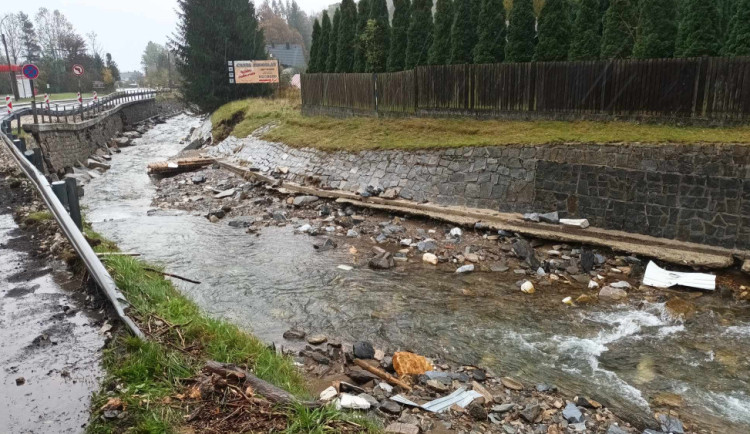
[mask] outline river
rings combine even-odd
[[[750,310],[716,294],[697,298],[697,315],[685,323],[670,319],[663,303],[642,301],[616,305],[601,304],[571,309],[560,303],[560,296],[524,295],[509,280],[500,280],[495,273],[445,274],[418,263],[378,273],[364,267],[345,272],[336,267],[349,261],[343,249],[321,253],[313,252],[314,237],[295,235],[291,226],[264,228],[260,237],[252,237],[223,223],[213,224],[201,216],[178,211],[149,212],[157,188],[145,172],[148,163],[168,159],[184,147],[177,142],[201,122],[197,118],[182,115],[154,128],[114,158],[112,169],[89,184],[83,201],[95,229],[118,243],[124,250],[141,252],[146,260],[163,264],[171,272],[202,281],[200,285],[174,282],[208,314],[230,320],[266,341],[282,342],[282,333],[293,326],[351,341],[366,339],[387,350],[405,349],[459,363],[476,364],[530,383],[551,383],[571,394],[584,394],[602,402],[627,419],[644,421],[651,417],[648,401],[659,392],[677,393],[686,400],[680,414],[718,432],[749,432],[750,423]],[[467,297],[461,288],[470,288],[474,296]]]

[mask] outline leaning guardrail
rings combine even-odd
[[[86,267],[114,308],[118,316],[127,326],[135,336],[144,339],[144,334],[135,323],[124,311],[128,306],[127,300],[118,289],[114,281],[68,213],[64,206],[54,193],[52,187],[43,174],[25,158],[6,134],[0,132],[0,139],[8,148],[17,164],[35,186],[49,210],[50,210],[66,236],[71,243]]]

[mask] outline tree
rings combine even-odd
[[[437,0],[434,27],[433,41],[430,48],[429,53],[428,63],[434,65],[447,64],[450,58],[451,42],[451,31],[453,20],[453,4],[452,0]]]
[[[407,46],[407,36],[410,25],[411,5],[409,0],[393,0],[394,8],[390,41],[390,47],[387,65],[388,71],[400,71],[405,69],[405,65]]]
[[[454,0],[455,13],[451,29],[451,34],[450,38],[451,42],[450,56],[449,60],[451,64],[469,64],[473,62],[473,52],[477,28],[473,26],[470,18],[472,15],[472,6],[473,0]]]
[[[639,16],[636,39],[633,51],[633,57],[642,59],[653,58],[666,58],[674,56],[677,31],[677,5],[676,0],[640,0]]]
[[[330,38],[332,27],[330,19],[327,11],[324,11],[322,15],[321,34],[320,43],[315,69],[319,73],[327,72],[327,62],[330,45]]]
[[[408,26],[405,65],[405,69],[411,69],[419,65],[426,65],[429,61],[429,52],[434,35],[432,11],[433,4],[433,0],[413,0],[410,20]]]
[[[535,27],[536,22],[532,0],[514,0],[511,10],[509,19],[508,38],[506,46],[506,61],[511,62],[526,62],[531,61],[534,55],[534,42],[536,34]]]
[[[384,72],[386,69],[390,35],[389,16],[386,0],[371,0],[370,3],[371,8],[366,31],[367,46],[366,61],[366,72]]]
[[[36,31],[33,24],[27,15],[22,12],[19,12],[18,17],[21,23],[23,32],[21,39],[22,53],[27,62],[38,62],[40,55],[40,48]]]
[[[274,10],[274,8],[266,0],[260,7],[258,11],[258,20],[260,29],[263,31],[264,39],[267,44],[295,44],[304,45],[303,38],[297,30],[290,27],[284,17]],[[275,10],[281,10],[278,6]]]
[[[573,25],[571,47],[570,46],[569,60],[579,61],[582,60],[595,60],[599,58],[601,44],[600,29],[601,25],[600,4],[600,0],[581,0],[577,15]]]
[[[732,56],[750,56],[750,0],[740,0],[731,22],[729,34],[726,46],[724,51],[725,55]]]
[[[336,72],[337,51],[339,30],[340,30],[341,14],[341,8],[335,10],[329,41],[328,56],[326,60],[326,67],[325,71],[331,73]]]
[[[4,35],[9,55],[12,63],[15,64],[20,63],[19,60],[23,52],[23,22],[20,18],[21,13],[17,14],[10,13],[1,18],[2,20],[3,26],[0,30]],[[2,53],[2,60],[5,64],[5,53]]]
[[[362,40],[362,37],[365,31],[369,17],[369,13],[370,7],[369,0],[360,0],[358,4],[357,23],[355,42],[355,48],[353,68],[353,72],[364,72],[366,68],[365,51]]]
[[[144,80],[147,86],[152,87],[164,87],[169,86],[172,72],[174,59],[169,52],[166,47],[150,41],[147,45],[141,58],[141,65],[144,71]]]
[[[178,0],[178,5],[180,20],[176,34],[172,42],[176,49],[183,96],[190,102],[196,104],[202,111],[211,111],[231,100],[235,99],[268,94],[272,88],[266,85],[242,85],[230,84],[227,75],[227,60],[267,59],[263,34],[258,25],[253,4],[245,0],[223,0],[219,2],[212,0]]]
[[[631,56],[635,39],[637,22],[636,5],[637,0],[611,0],[610,5],[604,17],[604,25],[602,37],[601,57],[606,59],[619,58],[627,58]]]
[[[505,56],[506,22],[505,8],[501,0],[484,0],[478,23],[478,42],[474,49],[474,63],[478,64],[489,63],[499,63],[503,61]]]
[[[536,61],[558,61],[567,60],[569,55],[572,29],[570,20],[568,0],[547,0],[541,12],[538,29],[538,43],[536,47],[535,58]]]
[[[348,73],[353,72],[354,54],[356,42],[357,8],[353,0],[342,0],[340,8],[341,12],[341,20],[339,27],[337,46],[337,58],[335,71],[338,72]]]
[[[292,29],[296,30],[302,37],[304,45],[307,50],[311,50],[313,24],[311,18],[306,15],[300,8],[296,1],[292,0],[291,4],[287,3],[286,12],[286,18],[288,26]]]
[[[719,54],[722,48],[720,32],[720,20],[715,2],[704,0],[684,0],[683,12],[679,26],[678,35],[678,45],[676,49],[677,56],[682,57],[713,56]]]
[[[115,81],[120,81],[121,79],[119,68],[116,62],[112,59],[112,55],[110,53],[106,53],[106,68],[110,70],[113,77]]]
[[[313,24],[312,38],[310,52],[309,61],[307,71],[309,73],[314,73],[318,72],[317,67],[317,63],[320,49],[321,41],[321,27],[319,22],[316,17]]]

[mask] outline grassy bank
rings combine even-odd
[[[221,139],[231,134],[239,138],[246,137],[261,126],[271,123],[278,125],[261,136],[265,139],[300,147],[309,146],[327,150],[410,149],[517,144],[576,143],[610,143],[631,142],[654,143],[750,143],[750,126],[720,128],[686,127],[663,125],[646,125],[627,122],[592,122],[476,120],[472,119],[382,118],[359,118],[339,119],[328,117],[303,117],[300,113],[300,100],[288,99],[251,99],[232,102],[222,107],[212,115],[215,139]]]
[[[304,399],[310,398],[304,379],[289,358],[278,355],[253,336],[226,322],[205,317],[195,304],[179,293],[172,284],[159,273],[145,270],[154,267],[134,258],[125,256],[108,256],[105,263],[117,285],[131,304],[130,314],[150,339],[144,342],[119,330],[105,351],[103,364],[107,375],[102,390],[93,400],[91,422],[88,428],[89,433],[134,432],[152,433],[177,432],[185,428],[187,416],[200,405],[207,405],[205,401],[196,401],[194,380],[208,359],[245,366],[259,377]],[[264,432],[280,425],[290,433],[318,433],[338,431],[377,431],[376,425],[370,421],[326,407],[312,411],[301,407],[290,409],[272,409],[267,425],[257,426],[259,418],[253,417],[252,431]],[[235,432],[220,428],[229,424],[239,431],[243,421],[231,420],[235,408],[216,406],[216,421],[210,424],[218,432]],[[86,235],[94,243],[96,252],[116,252],[118,247],[87,228]],[[114,401],[123,412],[116,418],[105,419],[103,408],[111,408]]]

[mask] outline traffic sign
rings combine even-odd
[[[83,66],[78,64],[74,64],[72,69],[74,74],[77,76],[81,76],[84,74],[85,70]]]
[[[32,64],[25,64],[22,69],[24,76],[28,79],[33,80],[38,78],[39,74],[39,70],[37,66]]]

